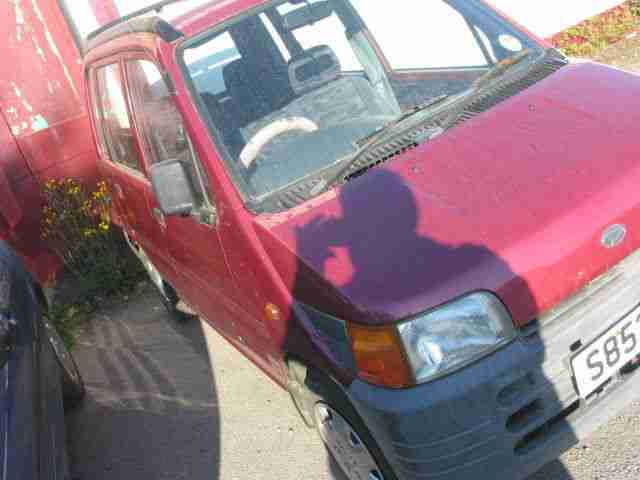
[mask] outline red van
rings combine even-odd
[[[572,62],[480,0],[380,1],[365,0],[164,1],[95,32],[86,43],[85,75],[102,176],[110,183],[115,217],[172,312],[180,316],[179,302],[196,312],[289,393],[307,424],[316,428],[349,479],[522,479],[562,453],[639,396],[640,312],[640,77],[593,63]]]

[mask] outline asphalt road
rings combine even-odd
[[[315,433],[303,425],[285,392],[278,388],[207,325],[196,320],[184,325],[177,325],[170,320],[154,293],[146,288],[129,303],[106,309],[83,328],[74,351],[87,385],[88,397],[83,407],[69,416],[68,426],[74,480],[154,480],[158,479],[223,480],[247,479],[312,480],[343,479]],[[640,406],[634,404],[581,445],[533,476],[529,480],[637,480],[640,476],[640,462],[636,450],[640,440]]]
[[[192,480],[341,479],[316,434],[305,427],[291,403],[289,397],[207,325],[196,320],[180,326],[171,321],[154,293],[146,289],[127,304],[113,307],[96,316],[80,333],[74,352],[87,386],[88,397],[82,408],[68,417],[68,427],[73,476],[75,480],[114,480],[188,479]]]

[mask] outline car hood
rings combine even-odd
[[[486,290],[496,293],[505,303],[518,325],[526,324],[596,278],[640,246],[640,103],[640,77],[592,63],[570,65],[530,88],[427,143],[397,157],[346,184],[286,213],[258,217],[255,224],[266,250],[283,279],[297,299],[335,315],[373,324],[392,322],[424,311],[472,291]],[[604,247],[603,234],[613,225],[623,225],[628,233],[617,246]]]

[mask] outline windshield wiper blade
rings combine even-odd
[[[354,144],[358,149],[361,149],[372,143],[374,139],[379,138],[380,135],[411,117],[415,115],[439,104],[451,97],[451,94],[444,94],[433,98],[426,102],[412,107],[404,112],[398,117],[391,121],[385,124],[368,135],[355,141]]]
[[[519,64],[530,56],[533,52],[529,49],[525,49],[520,52],[510,57],[504,59],[494,65],[491,69],[474,81],[473,86],[477,89],[490,81],[500,76],[513,67]]]
[[[355,163],[368,151],[371,146],[376,145],[376,140],[384,134],[390,129],[418,113],[426,110],[442,102],[451,97],[448,93],[437,97],[428,102],[416,106],[402,114],[401,116],[365,137],[355,142],[358,150],[342,165],[337,170],[330,178],[319,183],[311,192],[312,195],[317,195],[325,191],[343,179]],[[440,128],[434,127],[431,132],[430,139],[436,136],[444,131]]]

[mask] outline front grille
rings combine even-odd
[[[576,390],[570,364],[571,357],[581,347],[589,344],[640,303],[640,294],[636,286],[640,284],[640,250],[627,258],[555,308],[522,330],[522,343],[536,352],[544,359],[540,365],[500,391],[497,396],[497,403],[503,405],[512,405],[504,427],[510,434],[517,433],[513,453],[526,456],[559,431],[561,426],[585,413],[608,394],[627,380],[636,372],[639,363],[633,362],[623,368],[621,374],[606,383],[586,400],[580,399]],[[508,399],[517,399],[517,406],[513,406],[515,402]]]
[[[558,331],[565,328],[564,321],[572,316],[577,316],[614,297],[620,296],[634,286],[634,279],[640,279],[640,250],[628,256],[628,257],[602,275],[593,280],[585,287],[549,311],[543,314],[539,319],[524,327],[522,333],[526,336],[538,333],[547,338],[553,338]],[[580,339],[575,339],[574,344],[578,342],[583,343]]]
[[[570,416],[579,410],[580,406],[580,401],[576,400],[568,407],[563,410],[557,415],[553,417],[541,426],[523,436],[516,444],[514,448],[514,453],[519,456],[529,454],[538,447],[543,445],[548,437],[559,430],[563,422],[567,422]]]

